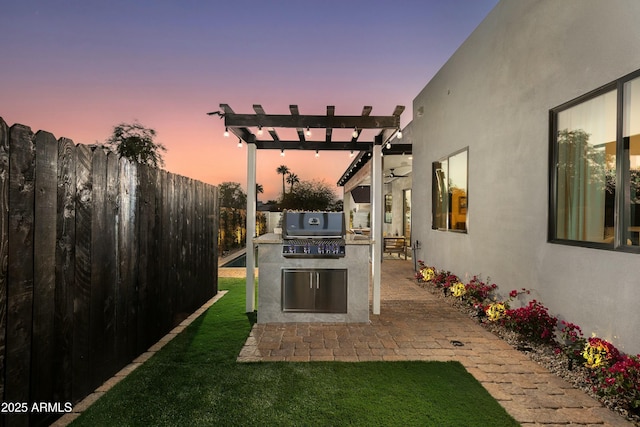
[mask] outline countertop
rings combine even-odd
[[[259,244],[283,244],[282,234],[269,233],[258,237],[254,239],[254,243]],[[349,234],[348,233],[344,242],[348,245],[369,245],[371,241],[368,236]]]

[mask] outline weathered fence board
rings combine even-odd
[[[34,136],[29,127],[16,125],[10,128],[0,119],[0,399],[14,402],[77,402],[154,343],[180,321],[217,292],[217,260],[215,242],[217,231],[217,191],[215,187],[117,158],[116,153],[108,153],[101,147],[83,146],[41,131]],[[25,414],[0,417],[0,425],[46,425],[56,414]]]
[[[54,318],[55,352],[53,363],[56,374],[54,381],[54,401],[65,402],[72,400],[72,383],[73,367],[72,358],[73,336],[73,289],[75,285],[75,226],[76,212],[75,208],[76,190],[75,146],[71,139],[61,138],[58,142],[57,219],[56,228],[57,243],[56,247],[55,292],[55,314]]]
[[[34,229],[34,264],[39,267],[34,269],[33,318],[31,373],[31,400],[40,402],[47,401],[53,394],[53,379],[56,374],[50,362],[54,356],[55,276],[51,272],[55,271],[57,192],[56,188],[58,151],[57,142],[51,133],[40,131],[35,136],[35,206]],[[32,420],[44,421],[48,417],[44,414],[32,414]]]
[[[31,129],[21,125],[13,125],[10,130],[9,146],[10,152],[9,175],[9,208],[7,306],[6,361],[6,380],[5,399],[9,402],[25,402],[29,400],[33,302],[34,232],[34,205],[35,149]],[[28,425],[28,414],[12,414],[7,417],[13,425]]]
[[[142,352],[147,346],[146,330],[152,330],[148,317],[150,313],[149,300],[149,295],[150,291],[148,278],[149,250],[151,245],[149,241],[152,235],[153,226],[151,213],[151,199],[155,196],[149,184],[149,180],[150,168],[141,168],[139,178],[139,191],[140,197],[138,203],[138,217],[139,223],[138,234],[139,238],[138,259],[138,286],[139,300],[138,313],[139,315],[136,330],[136,334],[138,338],[136,348],[136,352]]]
[[[8,200],[9,182],[9,130],[7,124],[0,118],[0,373],[5,372],[6,330],[7,285],[8,251],[8,210],[9,204]],[[0,397],[4,402],[5,379],[5,375],[0,375]]]
[[[92,188],[93,182],[91,150],[88,146],[79,145],[76,149],[76,209],[75,274],[73,292],[73,348],[72,359],[74,368],[73,383],[73,400],[77,400],[91,391],[89,356],[90,297],[91,293],[91,241],[92,219]]]
[[[108,367],[104,370],[112,372],[123,363],[118,351],[119,336],[118,321],[118,309],[119,299],[118,282],[119,278],[117,245],[118,245],[117,227],[119,212],[119,202],[118,198],[119,190],[118,180],[119,172],[119,162],[117,156],[112,153],[107,156],[106,171],[106,184],[104,211],[104,228],[109,231],[104,236],[103,244],[110,247],[102,261],[104,263],[105,285],[103,308],[106,341],[105,346],[108,350]]]

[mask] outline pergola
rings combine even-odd
[[[257,230],[255,220],[256,214],[256,149],[291,150],[311,150],[315,151],[336,150],[359,152],[372,152],[371,250],[373,287],[373,314],[380,314],[380,274],[382,255],[380,246],[382,239],[382,147],[400,131],[400,116],[404,110],[405,106],[397,106],[391,116],[371,116],[372,106],[364,106],[360,116],[336,116],[334,106],[327,106],[325,115],[300,115],[297,105],[289,105],[290,115],[267,115],[261,105],[253,105],[254,114],[236,114],[228,104],[220,104],[221,112],[207,113],[210,115],[217,114],[224,118],[225,130],[246,142],[248,147],[247,172],[247,187],[246,280],[246,311],[252,313],[255,309],[255,254],[253,240]],[[344,129],[353,130],[350,140],[333,141],[333,129]],[[277,133],[277,129],[297,129],[297,140],[282,140]],[[323,141],[307,140],[305,134],[312,129],[325,129]],[[361,132],[368,129],[380,130],[371,141],[359,141]]]

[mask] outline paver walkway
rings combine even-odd
[[[604,407],[600,403],[555,375],[483,328],[470,318],[447,304],[442,304],[438,298],[415,284],[412,261],[385,260],[382,267],[381,286],[381,315],[371,315],[369,324],[332,324],[306,323],[256,324],[238,358],[239,362],[266,361],[347,361],[354,362],[378,360],[390,361],[401,360],[458,360],[518,422],[525,426],[581,425],[586,426],[631,426],[633,425]]]

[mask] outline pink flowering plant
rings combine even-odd
[[[474,276],[471,280],[466,286],[466,292],[467,298],[470,304],[477,305],[483,305],[494,296],[494,293],[497,288],[497,285],[493,283],[492,284],[488,284],[483,281],[478,276]],[[486,280],[489,282],[489,279]]]
[[[439,270],[434,267],[428,266],[423,260],[418,260],[418,270],[416,273],[416,279],[421,283],[430,283],[439,288],[444,288],[446,290],[459,281],[458,277],[450,272],[445,270]]]
[[[490,321],[495,322],[501,319],[506,315],[507,311],[510,307],[510,303],[521,294],[528,294],[531,292],[525,288],[521,288],[521,290],[514,290],[510,291],[508,300],[504,301],[499,301],[495,300],[489,304],[484,307],[485,313],[486,318]]]
[[[448,271],[442,270],[437,273],[433,280],[434,285],[444,288],[449,288],[455,283],[459,282],[459,278],[455,275]]]
[[[603,366],[593,372],[591,379],[593,386],[593,391],[600,396],[619,401],[630,412],[640,416],[640,354],[635,356],[621,355],[616,362],[609,366]]]
[[[577,325],[563,320],[561,321],[560,338],[559,346],[556,349],[556,354],[562,353],[568,358],[569,364],[569,369],[573,369],[573,366],[585,362],[582,353],[588,341],[583,336],[581,328]]]
[[[550,315],[547,308],[535,299],[530,301],[527,306],[507,310],[501,323],[508,329],[517,332],[523,339],[538,343],[552,344],[555,340],[555,330],[558,320],[556,317]]]

